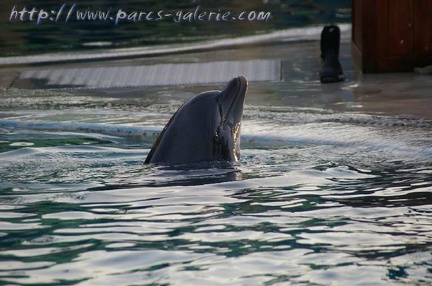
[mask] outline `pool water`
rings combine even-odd
[[[356,111],[356,100],[349,91],[353,82],[348,80],[332,100],[335,107],[346,106],[343,110],[328,108],[329,102],[324,98],[309,97],[297,98],[293,91],[286,91],[287,83],[250,83],[242,127],[241,160],[232,166],[218,163],[168,167],[142,165],[158,132],[183,100],[204,87],[158,87],[129,90],[4,90],[0,126],[0,284],[11,285],[427,285],[432,282],[432,210],[432,176],[431,121]]]

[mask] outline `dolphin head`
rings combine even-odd
[[[213,143],[214,156],[222,160],[231,161],[238,161],[240,157],[240,134],[241,122],[243,111],[243,105],[247,88],[247,81],[245,77],[238,77],[231,80],[223,90],[217,96],[218,100],[219,118],[220,120],[215,131]]]
[[[222,91],[212,91],[204,92],[194,96],[184,103],[171,118],[157,139],[149,153],[144,163],[180,164],[201,162],[208,161],[237,161],[240,157],[240,133],[241,121],[243,113],[243,106],[248,83],[247,78],[240,76],[229,81]]]

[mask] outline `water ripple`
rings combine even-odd
[[[219,164],[166,167],[141,165],[154,139],[114,132],[128,130],[129,126],[121,123],[103,123],[114,111],[105,117],[83,115],[84,121],[95,120],[90,125],[97,134],[79,130],[79,123],[63,131],[58,129],[67,125],[49,121],[60,115],[47,112],[39,118],[43,124],[28,124],[32,119],[21,117],[9,120],[21,124],[19,128],[11,125],[11,121],[1,121],[0,148],[0,284],[35,285],[193,285],[282,285],[287,284],[310,285],[427,285],[431,283],[432,200],[430,134],[430,125],[413,122],[406,125],[394,125],[399,119],[350,113],[338,114],[320,109],[291,108],[281,110],[271,106],[267,112],[263,106],[254,118],[252,106],[246,113],[242,143],[242,159],[233,165]],[[159,130],[163,127],[132,124],[136,130]],[[124,119],[126,114],[122,111],[116,114]]]

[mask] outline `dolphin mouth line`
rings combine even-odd
[[[243,77],[237,77],[237,79],[239,82],[235,96],[230,105],[226,113],[224,115],[221,111],[223,120],[222,118],[221,124],[226,125],[227,118],[229,114],[230,114],[232,110],[234,105],[237,103],[240,92],[241,93],[245,94],[248,84],[247,80]],[[222,106],[219,102],[220,106],[220,109],[222,109]]]

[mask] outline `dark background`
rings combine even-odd
[[[48,52],[86,50],[92,49],[147,46],[159,44],[165,44],[189,42],[258,34],[286,28],[333,23],[345,23],[351,21],[351,0],[257,0],[247,1],[241,0],[219,1],[174,0],[166,1],[114,1],[110,0],[100,1],[79,1],[71,2],[47,0],[35,1],[3,0],[0,9],[0,56],[15,56]],[[250,22],[246,21],[218,22],[188,22],[177,24],[171,18],[161,21],[129,23],[123,22],[116,26],[112,21],[77,21],[73,19],[69,23],[64,23],[65,14],[57,24],[47,21],[38,26],[33,22],[9,21],[12,9],[15,4],[20,11],[25,5],[27,9],[34,8],[48,10],[58,10],[64,2],[67,10],[72,4],[77,3],[77,10],[90,9],[95,10],[112,8],[113,17],[117,10],[121,9],[128,12],[137,11],[156,11],[163,10],[174,14],[178,10],[193,11],[199,4],[202,10],[229,11],[234,14],[244,11],[271,11],[271,19],[267,22]]]

